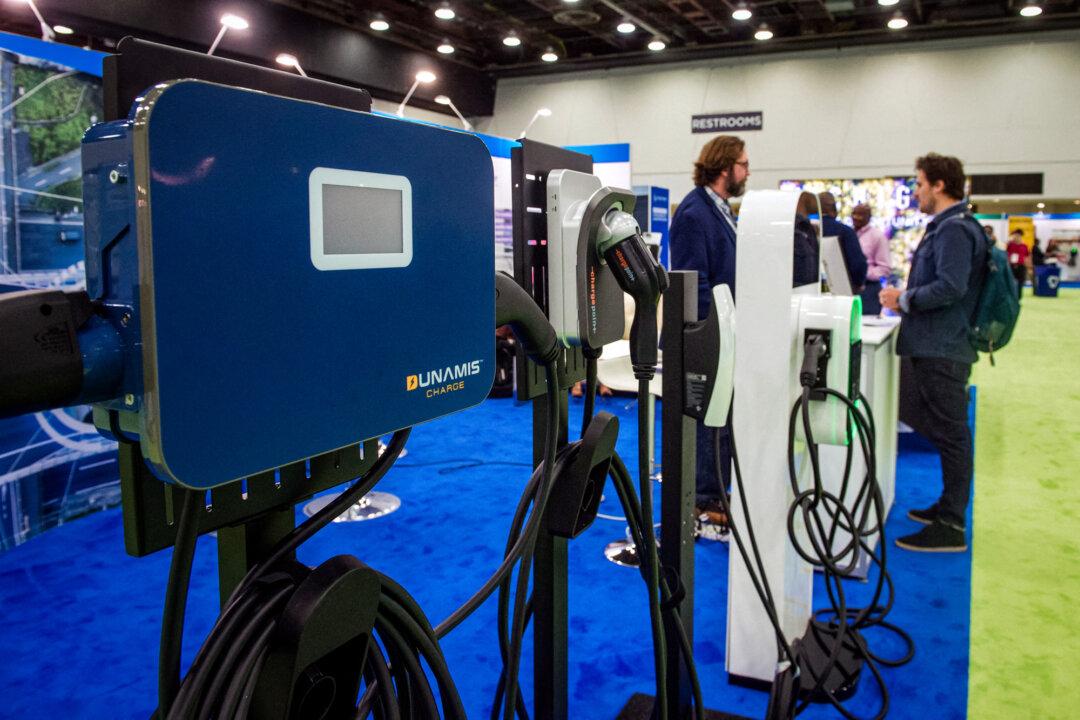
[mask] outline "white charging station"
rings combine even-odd
[[[736,258],[738,331],[735,352],[734,434],[745,482],[746,499],[768,581],[777,606],[778,619],[789,642],[803,634],[812,615],[814,567],[797,554],[788,537],[787,515],[794,498],[789,478],[787,437],[792,405],[802,392],[798,377],[807,332],[825,334],[829,355],[824,384],[848,396],[852,373],[858,366],[859,308],[855,297],[822,295],[820,282],[792,288],[795,217],[800,195],[795,191],[749,191],[741,203],[737,240],[740,251]],[[738,552],[730,553],[726,665],[728,673],[745,679],[772,682],[777,664],[775,633]],[[815,400],[811,407],[811,424],[817,443],[845,445],[849,442],[845,409],[837,399]],[[796,442],[796,467],[800,488],[810,485],[810,468],[801,431]],[[748,527],[736,486],[732,488],[733,522],[740,528]],[[795,532],[805,532],[797,519]]]

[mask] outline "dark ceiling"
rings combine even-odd
[[[411,48],[431,52],[445,42],[455,47],[451,59],[501,76],[558,72],[593,67],[604,67],[817,48],[1080,27],[1080,3],[1075,0],[1041,0],[1042,16],[1031,18],[1019,14],[1027,0],[901,0],[886,8],[876,0],[765,0],[744,3],[754,14],[748,21],[734,20],[731,13],[742,4],[736,0],[583,0],[370,0],[273,0],[312,15],[381,36]],[[905,30],[891,30],[885,25],[898,11],[909,23]],[[758,41],[753,37],[763,22],[775,34],[770,41]],[[390,23],[389,31],[373,33],[368,24],[377,17]],[[444,5],[456,13],[452,20],[438,19],[433,12]],[[634,33],[622,34],[616,28],[625,19],[638,26]],[[513,32],[523,41],[516,47],[506,47],[501,39]],[[659,36],[667,48],[654,53],[646,46]],[[550,49],[560,58],[555,62],[542,62],[541,55]]]
[[[741,0],[307,0],[35,0],[49,23],[70,25],[75,31],[56,40],[110,52],[122,36],[133,35],[205,53],[225,12],[248,17],[251,29],[226,34],[217,54],[271,67],[278,52],[292,52],[311,76],[364,88],[377,98],[400,102],[418,70],[434,70],[439,82],[417,88],[411,103],[443,112],[448,110],[434,101],[437,94],[449,94],[465,115],[489,115],[493,110],[497,78],[714,58],[755,56],[779,52],[1044,31],[1080,29],[1080,0],[1038,0],[1043,12],[1037,18],[1020,15],[1028,0],[899,0],[886,7],[877,0],[763,0],[745,3],[753,17],[740,22],[731,16]],[[41,32],[28,5],[18,1],[0,0],[0,30],[33,36]],[[885,24],[899,13],[909,24],[902,30],[889,30]],[[764,23],[774,36],[763,42],[753,37]],[[635,25],[633,33],[620,33],[616,27],[627,20]],[[522,42],[510,48],[502,40],[512,32]],[[647,45],[656,39],[665,42],[664,50],[651,51]],[[376,18],[390,26],[381,33],[370,26]],[[439,9],[455,11],[451,20],[435,16]],[[436,52],[444,42],[455,49],[450,55]],[[555,62],[542,61],[544,52],[555,53]]]

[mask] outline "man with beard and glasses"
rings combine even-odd
[[[718,136],[704,145],[694,166],[693,179],[695,187],[680,203],[670,228],[671,267],[677,270],[695,270],[698,274],[698,318],[706,318],[711,304],[711,288],[726,283],[735,296],[736,218],[729,204],[730,199],[743,195],[750,174],[749,163],[744,141],[735,136]],[[728,520],[718,501],[729,485],[731,468],[730,437],[726,428],[720,430],[720,464],[722,480],[716,476],[713,433],[699,420],[697,430],[696,508],[700,538],[727,540]]]
[[[943,489],[938,501],[926,509],[910,509],[907,517],[926,526],[922,530],[895,540],[904,549],[925,552],[961,552],[966,551],[965,522],[973,475],[973,445],[968,419],[968,379],[977,354],[969,340],[970,325],[985,277],[987,245],[983,230],[969,213],[964,199],[965,172],[958,158],[931,153],[917,160],[915,194],[919,210],[933,217],[912,257],[906,289],[883,288],[878,295],[882,306],[901,315],[896,351],[901,357],[899,418],[930,441],[940,454]]]

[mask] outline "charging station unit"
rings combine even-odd
[[[812,617],[813,566],[797,554],[788,536],[787,516],[794,498],[789,480],[787,438],[792,405],[801,393],[799,374],[806,337],[815,333],[826,339],[827,355],[819,366],[819,382],[848,396],[857,385],[859,349],[858,342],[860,308],[857,298],[821,295],[820,282],[792,289],[793,241],[798,193],[783,191],[749,191],[742,201],[738,227],[738,245],[755,250],[736,255],[736,277],[754,279],[737,284],[738,333],[735,354],[734,430],[742,467],[754,473],[744,489],[765,572],[776,603],[778,620],[789,642],[804,635]],[[730,554],[726,668],[734,680],[753,683],[772,683],[777,666],[775,633],[739,554]],[[812,428],[816,442],[843,445],[849,444],[845,408],[834,398],[811,400]],[[800,486],[809,483],[810,465],[803,441],[795,459]],[[732,489],[731,507],[737,527],[747,526],[737,488]],[[796,533],[806,533],[800,518],[796,519]]]
[[[493,377],[493,292],[492,163],[482,141],[464,133],[199,81],[160,82],[144,95],[128,119],[95,126],[84,139],[83,163],[86,191],[88,292],[121,336],[125,370],[115,398],[95,406],[95,422],[101,430],[138,442],[158,478],[193,488],[209,488],[328,452],[475,405],[486,397]]]
[[[633,211],[634,197],[626,192],[603,187],[598,176],[567,169],[557,169],[549,173],[546,184],[547,206],[548,279],[550,308],[549,317],[559,337],[567,348],[583,346],[598,349],[621,338],[624,330],[623,292],[612,273],[606,271],[602,260],[590,241],[595,238],[605,212],[618,203],[625,212]]]

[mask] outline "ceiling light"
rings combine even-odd
[[[1020,14],[1025,17],[1035,17],[1043,13],[1042,7],[1032,2],[1030,2],[1020,9]]]
[[[906,28],[908,25],[908,21],[899,10],[894,15],[887,23],[887,27],[892,30],[900,30]]]
[[[769,27],[763,23],[756,32],[754,36],[757,41],[766,41],[771,39],[775,36]]]
[[[220,18],[220,23],[230,29],[243,30],[248,28],[249,24],[247,20],[235,14],[227,13]]]
[[[1045,208],[1046,206],[1044,202],[1040,202],[1036,204],[1036,207],[1041,210]]]
[[[900,0],[878,0],[878,4],[882,6],[892,6],[897,4]]]
[[[231,29],[236,30],[243,30],[248,28],[249,24],[247,20],[235,14],[227,13],[220,17],[221,27],[207,52],[208,55],[213,55],[227,31]]]
[[[445,20],[450,20],[455,18],[456,14],[455,11],[447,4],[445,3],[435,10],[435,16],[440,19]]]
[[[616,27],[617,31],[623,34],[628,34],[633,33],[637,29],[635,25],[628,21],[623,21]]]
[[[64,35],[69,35],[74,33],[73,29],[67,26],[61,25],[54,25],[53,28],[54,32]]]
[[[455,52],[454,46],[446,42],[445,42],[438,46],[437,51],[442,54],[451,54]]]
[[[523,130],[518,134],[518,138],[524,138],[538,118],[543,117],[551,117],[552,111],[548,108],[542,107],[537,109],[533,116]]]
[[[751,18],[753,14],[745,2],[741,2],[733,11],[731,15],[732,18],[737,21],[745,21]]]
[[[1076,205],[1080,205],[1080,199],[1077,199],[1072,202]]]
[[[517,47],[521,45],[521,39],[516,34],[512,32],[503,38],[502,42],[505,46],[512,47]]]
[[[415,75],[415,80],[394,113],[399,117],[404,117],[404,109],[410,99],[420,83],[430,83],[435,81],[436,77],[434,73],[426,70],[422,70]]]
[[[276,58],[276,62],[284,66],[294,68],[302,77],[307,77],[306,73],[300,65],[298,60],[295,56],[288,53],[280,53]]]
[[[471,124],[456,107],[449,96],[445,95],[437,95],[434,99],[437,104],[448,106],[460,120],[464,129],[471,132],[473,128]]]
[[[548,49],[541,55],[541,59],[545,62],[553,62],[558,61],[559,57],[552,49]]]
[[[652,51],[657,52],[664,50],[666,48],[666,44],[662,39],[657,38],[648,43],[648,49]]]
[[[373,30],[381,32],[389,30],[390,24],[386,20],[382,19],[376,19],[371,21],[369,27]]]

